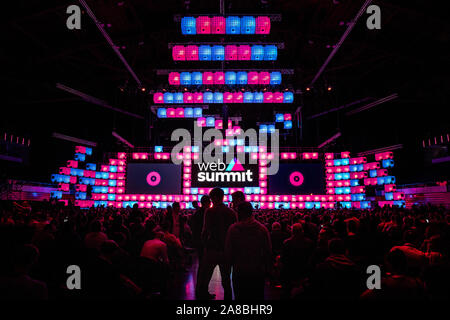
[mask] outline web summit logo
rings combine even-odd
[[[219,159],[217,162],[205,163],[198,163],[197,165],[199,170],[197,174],[197,182],[212,182],[216,183],[225,182],[253,182],[253,172],[250,170],[245,170],[239,160],[235,158],[227,165]]]

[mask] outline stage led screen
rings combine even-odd
[[[221,161],[208,163],[204,162],[200,163],[194,163],[192,166],[192,177],[191,186],[195,188],[208,187],[240,188],[247,187],[255,187],[259,186],[258,164],[241,164],[238,159],[234,159],[229,163],[225,163]]]
[[[323,164],[319,163],[281,163],[277,175],[268,175],[268,190],[269,194],[280,195],[290,195],[301,194],[305,195],[312,194],[325,194],[325,172]]]
[[[129,163],[127,167],[126,186],[126,194],[181,194],[181,166],[169,163]]]

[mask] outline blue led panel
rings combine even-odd
[[[248,16],[241,18],[241,34],[253,34],[255,33],[256,25],[255,17],[251,16]]]
[[[225,71],[225,84],[228,85],[234,85],[236,84],[236,80],[237,78],[236,73],[231,71],[227,71],[226,73]]]

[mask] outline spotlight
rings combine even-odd
[[[312,88],[308,87],[307,86],[306,91],[310,91],[311,89]]]
[[[141,87],[141,91],[144,92],[146,91],[146,88],[145,87]]]
[[[331,91],[332,89],[331,85],[330,87],[329,85],[327,88],[327,91]]]

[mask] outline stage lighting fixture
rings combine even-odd
[[[284,103],[293,103],[294,99],[294,93],[289,91],[288,92],[284,92],[283,95],[284,95],[283,100]]]
[[[274,92],[273,97],[273,103],[283,103],[284,98],[284,94],[280,92]]]
[[[163,93],[159,92],[157,93],[155,93],[153,99],[154,99],[154,103],[159,103],[157,104],[164,103],[164,97]]]
[[[185,108],[184,111],[184,117],[188,118],[192,118],[194,117],[194,113],[193,108]]]
[[[182,61],[186,60],[186,58],[185,47],[181,45],[175,45],[172,50],[173,60],[176,61]]]
[[[176,112],[174,108],[167,108],[167,118],[175,118],[176,116]]]
[[[220,72],[222,71],[218,72],[215,72],[214,75],[214,84],[218,84],[220,85],[225,84],[225,77],[224,72]]]
[[[288,120],[289,121],[284,121],[284,129],[292,129],[292,121]]]
[[[236,45],[228,45],[226,46],[225,47],[225,60],[237,60],[238,58],[238,49]]]
[[[225,51],[224,46],[218,45],[216,45],[212,47],[212,60],[215,61],[223,61],[225,58]]]
[[[213,117],[206,117],[206,127],[214,127],[215,125],[215,118]]]
[[[214,103],[214,94],[211,92],[208,91],[203,93],[203,102],[206,103]]]
[[[166,118],[166,108],[158,108],[157,111],[157,117],[160,118]]]
[[[233,96],[231,92],[224,92],[223,95],[223,99],[224,103],[233,103]]]
[[[271,72],[270,75],[270,85],[280,85],[282,80],[282,77],[280,72]]]
[[[186,60],[189,61],[195,61],[199,60],[198,49],[200,48],[196,45],[187,45],[185,49]]]
[[[242,60],[244,61],[251,60],[251,47],[248,45],[242,45],[238,46],[238,60]]]
[[[248,78],[247,83],[250,85],[257,85],[259,81],[259,76],[258,72],[249,72],[248,74]]]
[[[237,77],[236,73],[231,71],[227,71],[229,72],[225,72],[225,84],[228,85],[236,85],[236,81]]]
[[[202,117],[202,112],[203,112],[202,108],[195,108],[193,109],[194,113],[194,117]]]
[[[264,92],[263,96],[264,102],[265,103],[272,103],[273,101],[273,96],[274,96],[272,92]]]
[[[276,46],[274,45],[266,45],[264,48],[264,60],[270,61],[274,61],[277,60],[277,53],[278,51]]]
[[[223,103],[223,93],[219,92],[215,92],[214,95],[214,103]]]
[[[270,76],[269,72],[260,72],[259,77],[259,84],[262,85],[269,85],[270,83]]]
[[[229,34],[240,34],[240,28],[241,20],[239,17],[235,16],[230,16],[226,18],[226,33]]]
[[[192,17],[183,17],[181,21],[182,34],[188,35],[192,35],[196,34],[196,18]]]
[[[269,124],[271,125],[267,125],[267,132],[271,134],[275,132],[275,125],[273,124]]]
[[[211,72],[204,72],[203,75],[203,84],[206,85],[210,85],[214,84],[214,74]]]
[[[178,104],[183,103],[184,99],[184,97],[182,92],[178,92],[174,93],[174,103]]]
[[[207,61],[211,60],[212,51],[211,46],[207,45],[200,45],[199,48],[198,52],[199,54],[199,60],[203,61]]]
[[[193,102],[196,103],[203,103],[203,93],[201,92],[195,92],[193,95]]]
[[[264,101],[264,94],[261,92],[254,92],[254,103],[263,103]]]
[[[275,117],[275,121],[278,122],[284,122],[284,114],[276,114]]]
[[[157,153],[159,152],[163,152],[163,146],[154,146],[154,152]]]
[[[243,102],[246,103],[253,103],[254,101],[254,94],[251,92],[244,92]]]
[[[172,104],[174,102],[173,95],[172,93],[166,92],[163,97],[164,97],[164,103],[168,104]]]
[[[203,81],[202,78],[203,76],[201,72],[193,72],[191,78],[192,81],[191,81],[193,85],[202,85]]]
[[[191,85],[191,73],[189,72],[181,72],[180,75],[180,84],[183,85]]]
[[[169,75],[169,84],[172,85],[180,85],[180,74],[177,72],[170,72]]]
[[[251,60],[258,61],[264,60],[264,54],[265,50],[263,46],[261,45],[253,45],[251,48]]]
[[[237,92],[233,93],[233,103],[243,103],[243,93],[241,92]]]
[[[259,129],[261,133],[266,133],[268,132],[268,128],[267,125],[263,124],[259,126]],[[247,150],[247,147],[245,147],[245,150]],[[250,150],[250,147],[248,147],[248,150]],[[247,152],[251,152],[249,151],[244,151]]]
[[[183,102],[186,103],[194,103],[194,97],[193,93],[189,92],[185,92],[183,95]]]

